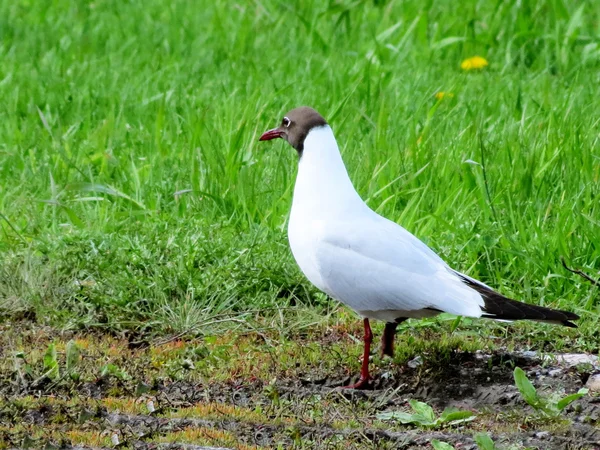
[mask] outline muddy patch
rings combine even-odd
[[[593,379],[599,370],[597,358],[587,355],[555,355],[548,357],[529,352],[468,352],[456,347],[427,352],[401,360],[382,360],[375,356],[372,362],[374,379],[369,390],[354,391],[341,388],[352,381],[358,361],[353,359],[354,340],[327,336],[310,349],[301,341],[268,348],[265,339],[228,337],[197,342],[173,342],[165,345],[133,347],[119,337],[69,335],[65,337],[40,334],[11,355],[12,361],[1,366],[0,411],[0,448],[126,448],[145,449],[168,448],[204,448],[269,449],[274,448],[381,449],[431,449],[434,440],[445,442],[457,449],[478,449],[474,436],[483,432],[494,440],[498,449],[600,449],[600,400],[593,392],[567,406],[561,413],[551,418],[528,405],[515,385],[513,370],[520,366],[542,396],[563,396],[575,393]],[[381,419],[382,412],[411,412],[410,401],[418,400],[432,407],[436,418],[448,407],[472,412],[474,419],[459,423],[407,423]],[[66,370],[67,340],[74,340],[82,350],[77,369]],[[60,373],[44,374],[49,345],[55,345]]]

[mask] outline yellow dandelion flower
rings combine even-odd
[[[470,70],[481,69],[485,67],[490,63],[484,58],[479,56],[475,56],[470,58],[465,59],[461,64],[461,68],[464,70]]]
[[[448,92],[440,91],[435,94],[435,97],[437,100],[441,100],[445,98],[453,98],[454,96],[454,94],[450,92]]]

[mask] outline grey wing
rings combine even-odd
[[[358,222],[338,222],[329,224],[323,231],[316,256],[320,272],[330,294],[357,311],[373,311],[386,310],[413,311],[429,308],[460,315],[480,317],[483,300],[478,292],[468,287],[444,261],[418,239],[398,225],[386,220],[374,220],[368,219]]]

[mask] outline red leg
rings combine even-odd
[[[368,318],[365,318],[364,321],[364,349],[363,358],[360,377],[357,383],[344,387],[350,389],[362,389],[367,387],[370,380],[369,369],[369,365],[370,347],[373,339],[373,335],[370,326]]]

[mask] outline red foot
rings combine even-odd
[[[341,387],[344,389],[354,389],[359,390],[366,389],[370,386],[369,385],[371,379],[370,377],[366,378],[364,378],[360,377],[357,383]]]

